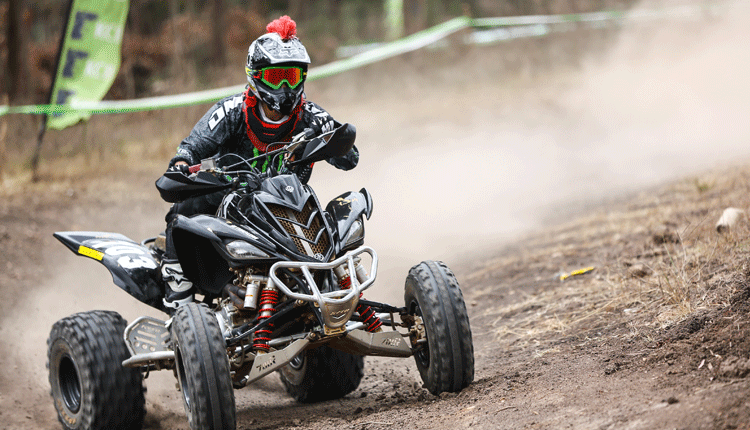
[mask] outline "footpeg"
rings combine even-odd
[[[144,316],[137,319],[126,328],[124,334],[125,343],[132,356],[121,364],[126,367],[140,367],[154,364],[158,368],[162,368],[174,361],[174,353],[169,347],[168,343],[170,336],[169,330],[166,327],[165,322],[154,318]]]

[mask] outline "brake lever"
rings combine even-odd
[[[306,137],[305,132],[303,131],[293,137],[291,142],[286,148],[286,152],[285,157],[289,158],[289,154],[293,153],[304,143],[310,141]]]

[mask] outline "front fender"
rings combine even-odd
[[[359,192],[348,192],[341,195],[334,199],[326,205],[326,210],[333,218],[336,225],[336,236],[337,242],[341,242],[346,236],[353,223],[363,215],[368,219],[370,218],[373,208],[372,198],[370,194],[366,189],[362,188]]]
[[[157,309],[164,310],[162,301],[163,293],[159,264],[148,249],[123,235],[117,233],[99,232],[57,232],[52,235],[76,254],[88,257],[98,261],[106,267],[112,275],[114,283],[136,299]]]

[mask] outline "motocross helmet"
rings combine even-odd
[[[248,51],[246,73],[250,89],[254,95],[265,103],[272,109],[285,115],[289,115],[301,101],[310,58],[305,48],[296,36],[296,23],[287,16],[283,16],[269,24],[266,28],[268,32],[252,42]]]

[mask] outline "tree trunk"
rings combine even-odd
[[[254,11],[265,20],[268,19],[268,6],[266,1],[260,0],[250,0],[250,9]],[[278,17],[274,17],[274,19]],[[295,19],[294,17],[291,18]]]
[[[226,52],[224,40],[224,25],[223,20],[225,5],[225,0],[214,0],[212,12],[212,38],[213,60],[215,65],[222,66],[226,65]]]
[[[405,0],[404,11],[406,30],[407,34],[412,34],[427,28],[427,4],[426,0]]]
[[[303,19],[302,13],[304,5],[304,0],[289,0],[288,8],[289,16],[295,21]]]
[[[26,89],[27,67],[25,52],[25,34],[23,26],[23,0],[9,0],[9,8],[8,12],[9,24],[7,32],[8,46],[8,92],[10,96],[11,102],[18,102],[25,99],[27,93]]]
[[[332,34],[339,42],[343,40],[344,34],[341,16],[341,9],[342,9],[340,0],[329,0],[328,7],[328,15],[330,26],[332,27],[331,32]]]
[[[175,77],[182,81],[184,75],[183,47],[182,39],[177,30],[177,20],[179,13],[179,0],[170,0],[170,18],[172,31],[173,45],[173,49],[171,61],[171,73],[172,77]]]
[[[2,116],[4,117],[0,117],[0,181],[4,180],[3,179],[4,171],[6,163],[6,138],[7,134],[8,122],[7,116]],[[8,98],[6,94],[2,94],[0,97],[0,105],[8,105]]]
[[[427,0],[427,26],[433,26],[438,24],[442,19],[442,12],[443,6],[441,2],[437,0]]]
[[[386,14],[385,22],[387,38],[389,40],[394,40],[402,37],[404,32],[404,4],[403,0],[386,0]]]
[[[486,15],[479,4],[478,4],[477,0],[465,0],[463,3],[463,14],[467,16],[474,17],[481,17]]]

